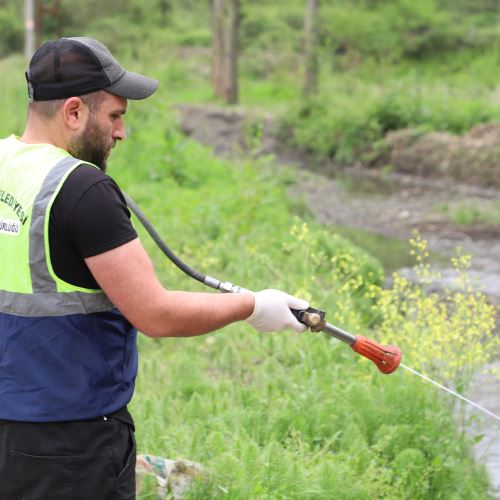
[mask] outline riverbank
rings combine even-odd
[[[319,221],[337,228],[352,228],[366,233],[365,240],[371,233],[388,239],[386,249],[382,238],[377,249],[370,247],[382,261],[392,260],[398,262],[401,256],[387,255],[391,240],[407,241],[416,229],[429,244],[429,250],[435,254],[433,260],[442,273],[440,282],[443,286],[452,286],[454,273],[450,266],[450,259],[458,249],[462,252],[473,256],[470,272],[474,288],[485,293],[495,305],[500,305],[500,226],[482,223],[474,224],[456,224],[438,207],[447,206],[489,206],[500,200],[500,191],[477,188],[456,184],[442,184],[406,175],[388,174],[358,169],[345,170],[335,177],[331,177],[300,169],[296,172],[300,180],[292,191],[293,196],[300,197]],[[363,247],[363,235],[354,239]],[[386,271],[396,270],[386,264]]]
[[[180,106],[180,126],[186,134],[213,148],[217,154],[237,154],[247,150],[250,141],[257,138],[250,152],[254,154],[274,154],[277,163],[293,166],[296,182],[289,193],[300,202],[321,222],[348,238],[380,259],[389,275],[396,270],[411,277],[411,261],[407,241],[416,229],[428,242],[434,264],[442,274],[435,287],[452,287],[456,274],[449,263],[459,246],[462,252],[473,256],[470,274],[475,289],[484,292],[500,313],[500,226],[493,223],[460,224],[452,220],[452,211],[461,207],[481,207],[483,213],[495,213],[500,194],[497,190],[378,170],[364,169],[356,167],[340,169],[330,166],[313,166],[305,156],[282,149],[274,138],[266,132],[269,122],[263,121],[258,129],[249,135],[245,112],[202,106]],[[475,458],[487,467],[491,480],[492,495],[500,497],[500,434],[497,421],[479,416],[474,428],[467,429],[471,436],[484,435],[474,448]],[[478,373],[467,396],[495,413],[500,415],[500,382],[490,375]],[[493,364],[500,368],[500,359]]]
[[[457,185],[444,187],[401,176],[379,179],[357,169],[334,179],[298,169],[299,181],[292,191],[292,195],[301,198],[318,220],[347,236],[353,238],[356,243],[380,258],[387,271],[389,266],[406,261],[406,256],[400,256],[404,246],[402,242],[411,236],[412,230],[417,229],[429,243],[429,248],[433,253],[434,266],[440,271],[441,277],[433,283],[436,288],[453,287],[456,279],[456,271],[450,267],[450,258],[459,246],[464,253],[474,256],[469,274],[473,288],[486,294],[497,310],[497,332],[500,326],[500,229],[494,226],[482,225],[461,225],[451,224],[433,210],[437,200],[452,202],[461,197],[469,203],[483,203],[488,200],[499,200],[500,193]],[[490,475],[492,496],[500,499],[500,423],[470,407],[466,407],[466,414],[477,416],[474,425],[464,430],[474,439],[478,436],[483,436],[474,446],[474,455],[477,461],[485,465]],[[500,416],[500,380],[490,372],[476,373],[467,395],[472,400]],[[409,278],[414,278],[412,267],[394,269]],[[485,368],[500,370],[500,358]],[[375,247],[371,242],[374,235],[378,236]]]
[[[443,284],[449,285],[451,280],[449,260],[459,246],[464,253],[473,255],[471,274],[478,290],[484,291],[496,305],[500,303],[500,190],[428,177],[404,174],[393,171],[357,167],[341,168],[332,164],[316,164],[306,155],[283,147],[273,134],[273,122],[270,116],[255,116],[241,109],[229,109],[203,105],[180,105],[175,107],[179,115],[179,124],[184,133],[213,148],[216,154],[231,155],[243,152],[256,155],[270,154],[276,156],[276,163],[296,166],[297,181],[291,196],[302,199],[307,208],[319,221],[329,225],[380,258],[388,272],[411,266],[406,243],[416,229],[427,240],[437,262],[447,262],[448,266],[442,266]]]

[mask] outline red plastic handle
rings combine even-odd
[[[400,363],[402,354],[400,350],[397,346],[387,345],[382,345],[372,340],[362,336],[357,336],[355,342],[351,346],[354,351],[374,362],[380,371],[385,374],[389,374],[395,371],[398,367]]]

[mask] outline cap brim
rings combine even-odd
[[[113,94],[127,99],[138,100],[144,99],[152,95],[157,90],[159,82],[152,78],[132,72],[125,71],[121,78],[109,86],[104,89]]]

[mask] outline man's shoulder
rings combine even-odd
[[[93,165],[86,163],[81,163],[70,173],[66,181],[66,182],[72,182],[80,184],[84,183],[89,184],[102,181],[107,180],[114,182],[112,178],[101,170]]]
[[[115,191],[119,191],[119,188],[113,178],[108,175],[100,169],[88,163],[81,163],[69,174],[61,189],[65,193],[78,197],[97,184],[99,184],[107,188]]]
[[[61,187],[56,199],[55,206],[64,208],[64,210],[72,210],[75,205],[88,199],[94,204],[97,194],[93,195],[94,192],[99,193],[99,197],[102,196],[107,197],[111,195],[116,196],[115,192],[121,197],[121,192],[115,181],[108,175],[96,167],[90,164],[82,163],[75,168],[68,176]]]

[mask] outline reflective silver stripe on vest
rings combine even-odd
[[[30,226],[29,241],[29,261],[33,293],[42,292],[56,292],[57,287],[48,269],[45,248],[44,228],[45,224],[45,216],[48,204],[58,186],[61,179],[67,171],[80,161],[72,157],[68,156],[56,164],[50,171],[44,180],[41,188],[34,201],[32,212],[32,218]]]
[[[0,312],[25,317],[37,317],[60,316],[75,314],[87,314],[110,311],[114,307],[107,297],[104,293],[96,293],[74,292],[65,293],[51,292],[40,292],[32,294],[26,294],[14,292],[0,291]]]
[[[29,233],[29,261],[32,284],[33,294],[26,294],[14,292],[0,291],[0,311],[10,314],[33,317],[48,316],[61,316],[71,314],[85,314],[108,311],[115,308],[103,292],[92,293],[78,292],[57,292],[57,286],[48,269],[45,247],[45,218],[48,205],[66,172],[81,161],[69,156],[56,164],[50,171],[44,181],[41,188],[34,201]]]

